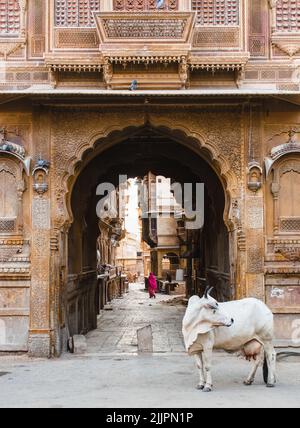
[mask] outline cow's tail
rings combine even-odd
[[[266,355],[264,352],[264,356],[263,371],[263,376],[265,384],[268,384],[268,376],[269,372],[267,360]]]

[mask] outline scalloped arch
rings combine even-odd
[[[65,195],[63,203],[68,224],[73,221],[71,206],[71,197],[73,188],[80,173],[93,158],[100,155],[110,148],[145,128],[150,128],[155,132],[167,136],[172,140],[186,147],[205,160],[212,168],[219,178],[224,190],[226,204],[224,215],[224,220],[228,227],[232,227],[229,219],[231,200],[237,197],[239,188],[238,179],[230,167],[229,161],[221,154],[217,144],[213,141],[203,132],[191,129],[181,124],[177,124],[174,128],[174,123],[163,118],[159,120],[155,120],[145,124],[137,125],[130,125],[127,127],[121,124],[109,126],[101,131],[91,133],[77,148],[72,157],[69,158],[68,165],[62,179],[63,190],[60,195]]]

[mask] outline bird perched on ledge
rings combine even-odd
[[[156,0],[156,8],[159,9],[163,9],[165,6],[165,0]]]
[[[131,83],[130,90],[133,91],[137,90],[138,88],[138,84],[137,80],[133,80]]]

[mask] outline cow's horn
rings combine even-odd
[[[204,297],[207,298],[208,296],[208,294],[210,290],[210,286],[206,286],[205,292],[204,293]]]
[[[213,287],[214,286],[210,287],[206,294],[206,299],[209,295],[210,296],[211,291],[215,288]]]

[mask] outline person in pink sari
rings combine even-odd
[[[157,281],[155,275],[151,272],[149,277],[148,284],[149,297],[152,298],[156,298],[157,285]]]

